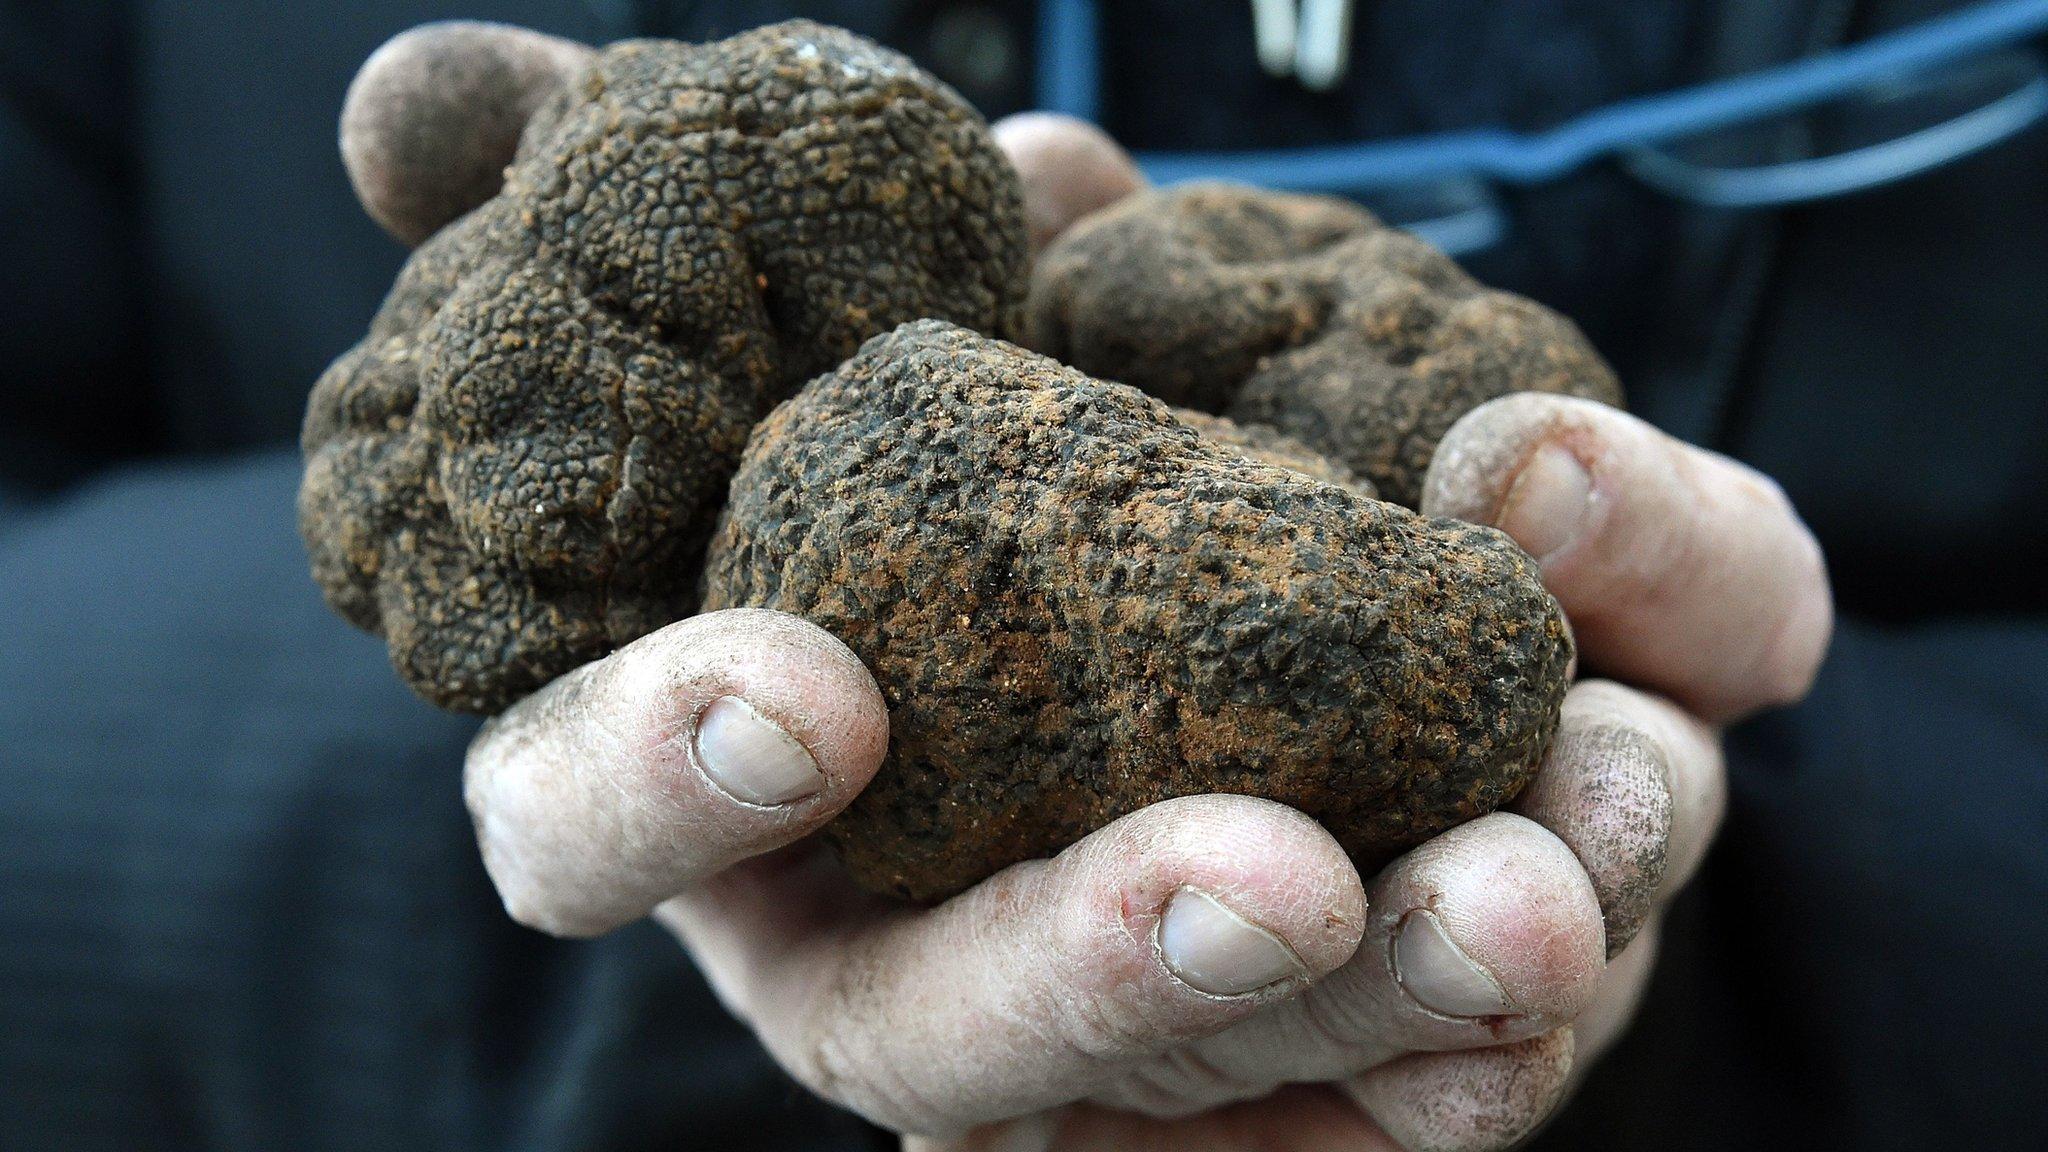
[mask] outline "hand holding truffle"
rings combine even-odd
[[[780,614],[734,609],[674,625],[522,702],[478,739],[467,773],[485,855],[515,917],[558,932],[597,933],[651,910],[689,946],[724,996],[793,1072],[825,1095],[915,1138],[914,1148],[1381,1147],[1504,1148],[1542,1121],[1582,1065],[1619,1031],[1650,967],[1657,909],[1697,868],[1720,812],[1722,767],[1714,734],[1663,699],[1604,681],[1573,688],[1549,752],[1515,808],[1445,832],[1365,881],[1327,831],[1280,805],[1228,795],[1171,800],[1124,817],[1052,859],[1017,865],[934,909],[906,909],[864,894],[805,839],[856,799],[887,753],[887,702],[838,640]],[[1825,639],[1826,594],[1808,538],[1770,488],[1731,464],[1673,443],[1610,408],[1562,400],[1487,406],[1454,428],[1423,500],[1505,527],[1538,555],[1564,603],[1616,607],[1584,649],[1595,666],[1637,674],[1676,698],[1725,716],[1797,695]],[[1630,549],[1631,517],[1669,523],[1676,554],[1730,557],[1687,569],[1646,566]],[[1559,430],[1593,470],[1582,491],[1540,451]],[[1679,655],[1657,643],[1669,634],[1719,639]],[[1774,622],[1819,619],[1789,643]],[[1594,519],[1572,515],[1579,496],[1598,505]]]
[[[1827,637],[1828,603],[1812,543],[1768,482],[1586,399],[1618,400],[1612,377],[1565,320],[1474,285],[1447,262],[1335,204],[1214,191],[1144,198],[1062,238],[1074,218],[1137,191],[1136,170],[1100,133],[1046,117],[987,128],[951,93],[898,57],[837,30],[794,22],[711,45],[586,48],[486,25],[430,27],[378,53],[352,96],[344,151],[372,213],[420,248],[369,337],[320,382],[307,421],[306,537],[332,603],[387,638],[400,671],[438,703],[501,714],[472,745],[464,783],[485,861],[513,917],[555,934],[597,934],[650,913],[679,934],[725,1000],[802,1081],[925,1147],[1501,1148],[1530,1131],[1625,1018],[1647,966],[1657,907],[1697,866],[1721,806],[1715,736],[1667,700],[1607,681],[1567,686],[1569,612],[1585,662],[1718,719],[1799,694]],[[1158,332],[1227,345],[1116,360],[1115,288],[1091,306],[1089,244],[1140,250],[1196,296],[1167,310],[1180,320],[1246,293],[1230,324]],[[1025,251],[1050,245],[1031,303],[1034,334],[1091,369],[1222,415],[1186,412],[993,339],[1024,330]],[[872,892],[948,900],[909,908]]]
[[[650,912],[682,938],[721,996],[793,1074],[821,1094],[896,1131],[978,1148],[998,1130],[1039,1147],[1229,1147],[1232,1132],[1311,1133],[1328,1148],[1385,1146],[1386,1132],[1415,1147],[1492,1149],[1538,1122],[1562,1090],[1573,1060],[1570,1024],[1596,998],[1604,956],[1599,895],[1569,848],[1531,819],[1498,813],[1450,831],[1363,882],[1342,847],[1315,821],[1273,802],[1225,794],[1166,800],[1118,820],[1051,859],[1017,864],[936,907],[915,908],[862,892],[811,836],[861,793],[887,754],[886,706],[877,687],[843,644],[785,614],[736,608],[674,624],[554,683],[489,724],[471,748],[465,786],[486,862],[513,917],[557,934],[599,934]]]

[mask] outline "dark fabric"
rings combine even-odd
[[[436,713],[396,684],[378,642],[336,625],[307,578],[291,516],[298,460],[285,452],[215,466],[153,469],[102,479],[23,518],[0,539],[0,721],[7,775],[0,836],[0,1149],[145,1149],[833,1149],[870,1147],[858,1124],[799,1093],[716,1003],[665,932],[645,923],[596,942],[554,942],[506,920],[477,859],[458,788],[459,759],[474,722]]]
[[[999,115],[1029,92],[1031,5],[920,0],[487,0],[473,4],[0,0],[0,645],[0,1148],[839,1148],[868,1138],[782,1081],[660,934],[643,926],[595,943],[550,942],[505,921],[477,864],[456,786],[467,726],[417,704],[397,686],[378,649],[320,607],[292,533],[290,441],[308,383],[361,329],[404,255],[354,207],[332,141],[342,90],[358,62],[389,34],[431,17],[492,17],[594,41],[639,33],[708,36],[803,11],[902,45]],[[2048,464],[2048,131],[1998,150],[1907,186],[1789,212],[1734,216],[1681,209],[1608,170],[1505,196],[1514,233],[1473,270],[1566,309],[1618,364],[1639,413],[1778,476],[1828,548],[1845,622],[1813,700],[1733,734],[1729,827],[1698,885],[1677,910],[1643,1020],[1543,1141],[1554,1148],[2048,1147],[2044,1076],[2023,1043],[2048,1029],[2031,989],[2047,978],[2048,618],[2041,578]],[[1773,62],[1956,5],[1939,0],[1576,0],[1537,4],[1386,0],[1360,4],[1354,68],[1343,92],[1317,97],[1257,71],[1240,0],[1103,0],[1108,127],[1143,148],[1313,143],[1491,123],[1538,129],[1611,100]],[[1809,142],[1792,132],[1749,159],[1781,158]]]
[[[2027,993],[2048,971],[2048,857],[2040,839],[2048,804],[2042,749],[2048,746],[2048,622],[1984,621],[1891,629],[1851,622],[1841,630],[1812,701],[1733,733],[1730,814],[1720,847],[1675,917],[1643,1016],[1542,1144],[1551,1148],[1751,1149],[1756,1148],[2041,1148],[2048,1133],[2039,1109],[2045,1076],[2036,1050],[2045,1015]]]
[[[150,444],[148,377],[142,368],[135,258],[130,117],[133,82],[120,12],[113,0],[83,0],[63,10],[28,4],[0,6],[0,260],[0,367],[0,485],[60,484]],[[104,420],[110,409],[123,412],[120,420]]]

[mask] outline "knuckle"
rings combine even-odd
[[[959,1126],[951,1112],[914,1082],[910,1070],[883,1029],[902,1026],[907,1014],[896,1004],[874,956],[846,954],[818,995],[794,1022],[763,1036],[777,1060],[792,1077],[819,1096],[896,1133],[938,1134]],[[949,1054],[933,1051],[925,1068],[929,1079]]]
[[[1765,510],[1780,515],[1793,516],[1793,507],[1789,495],[1775,478],[1733,458],[1716,456],[1716,460],[1725,464],[1733,480],[1733,486],[1753,503]]]
[[[1738,520],[1741,530],[1760,534],[1762,554],[1756,570],[1765,575],[1763,590],[1772,606],[1758,635],[1755,661],[1748,670],[1747,692],[1741,694],[1750,708],[1776,707],[1798,702],[1810,692],[1832,633],[1832,598],[1824,556],[1817,540],[1798,515],[1788,494],[1775,479],[1738,462],[1729,461],[1735,488],[1752,511]]]
[[[491,813],[491,773],[479,754],[473,749],[466,762],[463,777],[463,797],[464,805],[480,840],[484,836],[485,824]]]
[[[791,1076],[821,1097],[839,1104],[852,1106],[855,1095],[866,1095],[851,1090],[858,1086],[860,1062],[846,1058],[842,1039],[833,1023],[812,1022],[805,1030],[798,1042],[783,1053],[782,1063]]]
[[[1172,1030],[1106,998],[1084,991],[1055,1017],[1056,1042],[1082,1060],[1100,1064],[1109,1064],[1128,1053],[1155,1047]]]
[[[790,1075],[819,1096],[854,1112],[880,1126],[899,1133],[942,1133],[958,1126],[942,1107],[919,1091],[891,1060],[874,1058],[860,1038],[860,1031],[848,1013],[832,1009],[815,1015],[804,1027],[795,1045],[778,1056]]]
[[[1181,1118],[1240,1101],[1268,1096],[1279,1085],[1279,1076],[1250,1076],[1222,1067],[1208,1059],[1195,1044],[1173,1048],[1153,1059],[1138,1062],[1116,1078],[1124,1086],[1128,1109],[1159,1119]]]

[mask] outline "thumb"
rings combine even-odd
[[[1148,186],[1130,154],[1098,127],[1077,118],[1053,113],[1035,112],[1010,116],[993,125],[994,137],[1018,172],[1024,189],[1027,220],[1033,252],[1041,251],[1076,221]]]
[[[391,39],[367,60],[347,91],[341,123],[341,149],[352,182],[367,213],[396,237],[412,247],[496,193],[526,124],[543,102],[595,56],[587,46],[517,27],[468,21],[448,21],[423,25]]]

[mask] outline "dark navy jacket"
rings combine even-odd
[[[506,922],[477,863],[456,783],[468,724],[418,705],[396,684],[377,644],[328,615],[307,578],[292,523],[293,433],[307,385],[360,331],[403,256],[354,206],[332,144],[341,93],[357,62],[395,30],[451,14],[514,21],[581,38],[726,32],[798,12],[844,23],[912,51],[993,115],[1027,106],[1034,64],[1028,4],[888,1],[476,0],[471,3],[73,0],[0,6],[0,1148],[23,1149],[557,1149],[866,1147],[874,1136],[795,1091],[714,1004],[672,943],[644,925],[589,944],[549,941]],[[1469,266],[1572,313],[1623,372],[1638,411],[1671,430],[1749,461],[1780,479],[1828,549],[1842,613],[1840,636],[1810,702],[1734,732],[1730,816],[1718,850],[1677,912],[1642,1020],[1545,1139],[1572,1148],[2048,1147],[2040,1042],[2048,1021],[2048,356],[2048,129],[1911,184],[1795,210],[1733,216],[1680,207],[1606,169],[1506,196],[1512,238]],[[1233,0],[1105,2],[1103,120],[1134,146],[1223,148],[1337,141],[1495,123],[1534,130],[1614,100],[1769,64],[1955,6],[1938,0],[1361,0],[1350,78],[1319,96],[1257,71],[1247,5]]]

